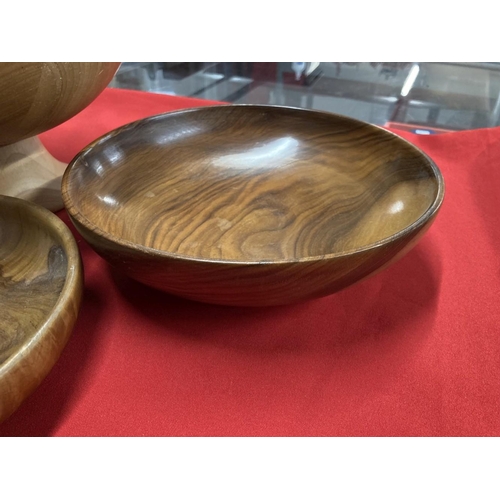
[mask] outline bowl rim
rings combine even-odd
[[[43,207],[29,201],[0,194],[0,208],[6,204],[17,207],[24,212],[32,214],[39,223],[44,225],[60,236],[62,245],[66,254],[67,266],[64,285],[56,301],[51,310],[47,315],[44,324],[29,336],[17,347],[15,352],[0,365],[0,384],[4,377],[8,377],[11,370],[15,369],[17,364],[30,356],[30,355],[51,331],[60,315],[66,313],[66,306],[74,300],[75,293],[81,296],[77,300],[78,309],[80,303],[83,287],[83,272],[81,258],[77,244],[68,226],[54,214]],[[70,339],[68,334],[65,339]]]
[[[145,117],[115,128],[99,137],[87,145],[71,160],[62,177],[62,196],[65,207],[71,219],[102,238],[125,248],[153,256],[185,261],[234,265],[273,265],[315,262],[350,256],[373,250],[400,239],[422,227],[437,214],[443,202],[445,193],[445,184],[443,176],[437,165],[426,153],[406,139],[389,130],[377,125],[339,114],[330,112],[297,107],[279,105],[222,103],[217,105],[208,104],[203,106],[174,110]],[[413,222],[399,231],[376,242],[343,252],[333,252],[327,254],[291,259],[251,261],[195,257],[153,248],[121,238],[101,229],[76,208],[71,199],[69,178],[73,169],[80,158],[94,147],[107,140],[141,124],[158,120],[168,116],[193,113],[209,109],[229,108],[242,108],[291,110],[295,112],[317,115],[332,119],[347,120],[358,126],[370,127],[378,133],[389,135],[412,149],[426,160],[437,182],[437,191],[434,200],[424,213]]]

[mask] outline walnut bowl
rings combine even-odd
[[[0,423],[12,414],[37,387],[56,363],[71,334],[79,311],[83,287],[83,271],[78,247],[69,229],[58,217],[42,207],[26,201],[11,197],[0,196]]]
[[[76,228],[97,253],[122,272],[147,285],[189,299],[217,304],[258,306],[286,304],[329,295],[379,271],[409,251],[431,225],[444,199],[444,181],[438,168],[424,153],[403,139],[376,126],[329,113],[283,107],[252,105],[223,105],[172,112],[140,120],[113,131],[90,144],[73,159],[65,173],[62,186],[64,204]]]

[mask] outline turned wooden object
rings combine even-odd
[[[0,422],[9,416],[40,383],[56,362],[70,335],[78,314],[83,286],[83,273],[77,245],[67,226],[56,216],[40,206],[15,198],[0,196]]]
[[[191,299],[222,304],[262,306],[288,303],[328,295],[379,271],[411,249],[433,222],[444,197],[444,182],[436,165],[416,147],[386,130],[356,120],[327,113],[281,107],[228,105],[181,111],[144,119],[107,134],[87,147],[70,164],[63,178],[63,201],[77,229],[99,254],[127,275],[150,286]]]
[[[107,86],[118,68],[119,63],[0,63],[0,194],[18,197],[38,203],[53,211],[63,208],[60,191],[61,178],[66,165],[53,158],[35,136],[64,122],[88,106]]]

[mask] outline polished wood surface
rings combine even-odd
[[[21,198],[39,204],[52,211],[56,211],[62,208],[61,187],[61,179],[67,165],[55,159],[46,149],[37,137],[32,137],[7,146],[0,147],[0,193],[4,195]]]
[[[40,383],[56,362],[70,335],[78,313],[83,285],[82,269],[77,245],[67,226],[56,216],[39,206],[16,198],[0,196],[0,422],[7,418]]]
[[[232,106],[203,108],[166,114],[142,120],[112,132],[85,148],[68,167],[63,179],[63,199],[75,226],[96,251],[128,275],[150,286],[196,300],[233,305],[272,305],[298,301],[335,292],[379,270],[408,251],[431,224],[444,198],[444,183],[438,168],[422,152],[402,139],[375,126],[333,114],[269,106]]]
[[[52,210],[57,210],[63,207],[60,195],[60,182],[65,165],[53,158],[39,142],[35,147],[33,137],[62,123],[81,111],[93,101],[106,87],[119,67],[119,63],[94,62],[52,62],[23,63],[0,63],[0,194],[19,197],[29,200],[33,200]]]
[[[119,66],[119,63],[99,62],[13,62],[11,63],[0,63],[0,137],[0,146],[4,146],[41,133],[64,122],[85,108],[98,96],[111,80]]]

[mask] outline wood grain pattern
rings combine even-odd
[[[332,114],[280,107],[231,105],[196,109],[152,117],[118,129],[90,145],[71,163],[63,179],[63,200],[76,227],[100,255],[135,279],[165,291],[200,301],[239,305],[269,305],[286,303],[329,294],[375,272],[408,250],[431,224],[443,200],[444,184],[439,170],[421,151],[400,138],[375,126]]]
[[[11,63],[0,63],[0,110],[0,146],[11,144],[46,131],[64,122],[85,108],[98,96],[111,80],[119,66],[120,63],[96,62],[13,62]]]
[[[40,383],[57,360],[69,337],[78,314],[83,286],[81,263],[77,246],[68,228],[57,217],[41,207],[15,198],[0,196],[0,418],[0,422],[7,418]]]
[[[34,136],[59,125],[81,111],[93,101],[106,87],[119,67],[119,63],[58,63],[39,62],[35,63],[0,63],[0,194],[19,197],[39,203],[52,210],[59,210],[63,206],[60,194],[60,184],[65,165],[53,158]]]
[[[46,149],[37,137],[32,137],[7,146],[0,147],[0,194],[8,196],[21,198],[41,205],[50,210],[56,211],[62,208],[61,187],[61,179],[67,165],[55,159]]]

